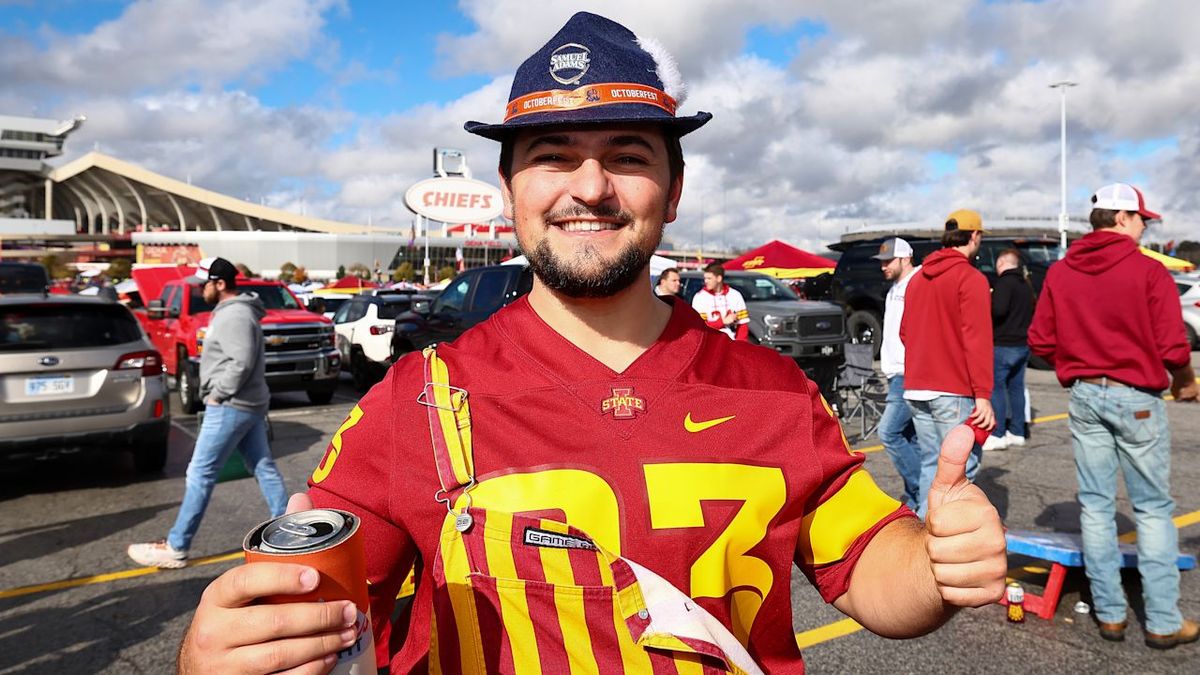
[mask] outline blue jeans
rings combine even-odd
[[[921,453],[912,419],[912,412],[903,398],[904,386],[904,375],[888,377],[888,390],[885,409],[878,424],[878,435],[903,482],[904,496],[904,503],[916,512],[918,506],[918,496],[921,461]]]
[[[965,422],[974,407],[974,398],[964,396],[944,395],[928,401],[908,400],[921,451],[921,462],[919,483],[917,516],[924,518],[928,508],[929,490],[936,472],[942,442],[953,428]],[[982,449],[977,443],[967,459],[966,477],[973,482],[981,461]]]
[[[1026,346],[994,346],[994,384],[991,402],[996,418],[996,425],[992,432],[992,436],[1003,437],[1007,430],[1016,436],[1024,437],[1026,432],[1025,413],[1025,372],[1030,349]],[[1011,418],[1011,426],[1006,426],[1006,418]]]
[[[1179,610],[1178,532],[1171,518],[1175,505],[1169,487],[1171,442],[1164,401],[1156,396],[1127,387],[1110,387],[1078,382],[1071,387],[1069,419],[1077,473],[1085,570],[1090,583],[1097,618],[1108,623],[1126,620],[1126,601],[1121,584],[1120,560],[1115,519],[1118,467],[1122,473],[1136,521],[1138,569],[1142,581],[1147,631],[1165,635],[1181,629],[1183,619]]]
[[[186,474],[185,493],[176,521],[168,536],[168,543],[177,550],[187,550],[201,522],[218,475],[235,448],[239,451],[247,467],[251,469],[268,504],[272,516],[282,515],[286,510],[288,498],[283,479],[272,458],[267,438],[265,415],[249,412],[225,405],[206,405],[205,415]]]

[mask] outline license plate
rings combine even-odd
[[[46,375],[26,378],[25,395],[30,396],[36,396],[70,394],[74,392],[74,378],[70,375]]]

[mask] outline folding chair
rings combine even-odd
[[[869,343],[861,344],[846,344],[844,348],[845,362],[838,375],[837,386],[838,407],[844,429],[849,430],[853,421],[858,420],[858,431],[857,440],[863,440],[875,432],[886,404],[888,388],[886,379],[874,370],[873,353],[873,345]]]

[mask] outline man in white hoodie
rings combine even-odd
[[[237,268],[227,260],[218,257],[202,260],[193,280],[202,283],[203,299],[214,307],[205,335],[200,367],[201,392],[206,404],[205,414],[187,470],[185,495],[174,526],[165,540],[129,545],[127,554],[139,564],[163,568],[181,568],[187,565],[188,549],[203,517],[218,474],[234,449],[238,449],[247,467],[253,471],[273,516],[283,515],[289,495],[271,454],[266,431],[266,417],[269,404],[269,393],[265,376],[265,346],[260,322],[266,311],[257,296],[237,294]]]
[[[881,368],[889,384],[885,409],[878,426],[879,437],[903,482],[905,504],[917,511],[921,462],[921,453],[912,419],[912,413],[904,399],[904,346],[899,334],[907,287],[914,274],[920,267],[912,264],[913,250],[910,244],[902,238],[889,238],[881,244],[879,253],[872,258],[879,260],[885,279],[893,282],[886,295],[881,353]]]

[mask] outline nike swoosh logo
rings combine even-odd
[[[685,418],[684,422],[684,426],[687,431],[693,433],[698,433],[734,419],[733,415],[700,422],[693,421],[689,412]]]

